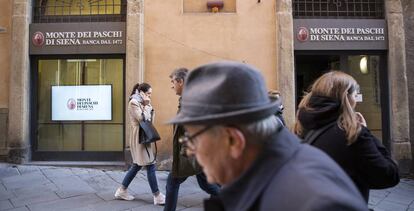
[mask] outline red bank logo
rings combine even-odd
[[[72,98],[70,98],[67,102],[67,108],[70,110],[74,110],[76,107],[76,101]]]
[[[302,42],[307,41],[309,36],[309,33],[307,28],[303,27],[299,27],[298,33],[297,35],[297,39]]]
[[[38,31],[39,32],[35,32],[33,35],[32,40],[33,45],[34,45],[38,47],[42,46],[44,43],[45,42],[45,38],[43,33]]]

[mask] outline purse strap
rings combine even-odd
[[[156,160],[157,154],[157,146],[156,142],[154,142],[155,146],[155,150],[154,159],[150,162],[152,163]],[[146,144],[145,143],[145,147],[148,157],[150,157],[150,155]]]

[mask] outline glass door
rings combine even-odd
[[[296,92],[296,107],[304,94],[310,88],[309,86],[321,75],[331,70],[340,70],[345,72],[354,77],[360,86],[360,90],[362,97],[362,102],[357,103],[356,110],[362,113],[366,120],[368,127],[374,135],[383,141],[384,145],[389,146],[389,111],[388,88],[385,56],[382,54],[364,54],[356,52],[318,53],[312,52],[295,52]]]
[[[362,97],[362,101],[357,103],[356,110],[362,113],[367,122],[368,127],[375,136],[382,140],[382,113],[381,100],[380,71],[380,56],[376,55],[351,55],[347,57],[347,65],[346,72],[355,78],[360,86],[360,93]]]
[[[35,100],[34,111],[35,115],[32,122],[34,135],[33,160],[123,160],[124,136],[124,104],[123,100],[124,92],[124,63],[122,58],[111,58],[107,59],[95,58],[91,59],[36,59]]]

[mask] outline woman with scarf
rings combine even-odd
[[[367,202],[369,198],[369,189],[380,189],[395,186],[399,181],[399,177],[398,168],[396,164],[391,158],[389,151],[385,148],[377,138],[372,135],[368,128],[365,120],[361,113],[354,111],[356,104],[356,98],[359,91],[359,86],[353,77],[345,73],[338,71],[330,71],[319,78],[314,82],[309,93],[307,93],[299,104],[294,131],[298,136],[305,139],[305,141],[327,153],[332,159],[336,161],[351,178]]]
[[[165,204],[165,196],[159,191],[157,181],[155,170],[155,156],[151,144],[139,144],[139,122],[143,120],[148,120],[153,121],[154,119],[153,113],[154,111],[150,103],[151,93],[152,95],[152,89],[150,85],[146,83],[139,84],[137,83],[133,88],[128,105],[128,110],[130,118],[131,133],[129,145],[133,163],[123,180],[121,187],[118,188],[115,194],[115,199],[132,200],[135,198],[127,192],[127,188],[140,169],[145,166],[147,170],[147,177],[153,195],[154,205],[161,205]]]

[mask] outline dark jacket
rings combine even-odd
[[[367,206],[362,197],[350,179],[337,164],[325,154],[319,150],[308,145],[300,144],[298,138],[283,127],[280,132],[270,137],[258,159],[252,165],[248,170],[235,181],[222,189],[218,197],[213,197],[204,202],[205,210],[227,210],[231,211],[260,210],[303,211],[324,210],[368,210]]]
[[[318,136],[312,144],[314,146],[325,152],[339,164],[351,178],[367,202],[369,198],[369,189],[378,189],[392,187],[399,183],[399,176],[397,164],[391,158],[389,151],[383,146],[377,138],[373,136],[369,130],[363,126],[357,139],[352,145],[347,145],[346,135],[344,130],[340,129],[336,122],[339,116],[339,104],[328,98],[320,97],[311,97],[311,103],[317,103],[315,111],[307,111],[301,110],[299,113],[299,120],[304,128],[308,130],[316,130],[328,124],[332,125],[324,132]]]
[[[189,157],[182,155],[181,151],[184,151],[183,146],[180,142],[179,144],[179,138],[184,135],[185,131],[182,125],[174,125],[173,128],[173,156],[172,173],[173,177],[186,177],[194,175],[201,173],[202,169],[201,168],[194,157]],[[178,112],[176,113],[180,112],[180,107],[181,97],[179,100]]]

